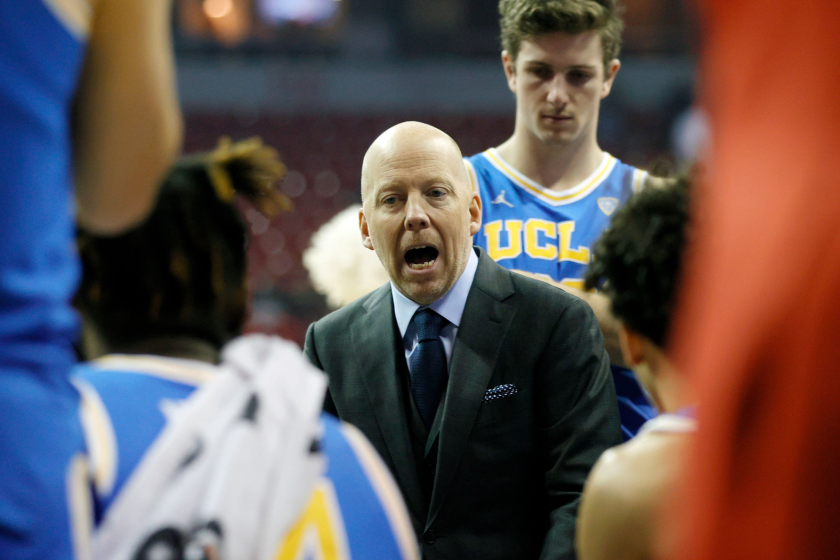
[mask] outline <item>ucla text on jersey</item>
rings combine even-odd
[[[480,194],[482,202],[482,226],[473,243],[483,248],[491,258],[508,269],[526,271],[575,288],[583,288],[583,274],[591,259],[591,247],[608,225],[612,213],[642,186],[647,173],[628,165],[605,152],[601,162],[592,174],[578,185],[563,191],[550,190],[525,177],[504,160],[495,149],[464,159],[473,189]]]

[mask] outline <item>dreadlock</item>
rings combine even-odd
[[[220,346],[241,331],[247,309],[245,284],[247,232],[244,223],[234,204],[234,193],[241,194],[266,216],[291,208],[291,202],[272,188],[287,173],[275,150],[255,138],[233,144],[228,138],[222,138],[215,151],[181,158],[171,169],[161,185],[157,206],[146,222],[119,236],[101,237],[82,230],[76,236],[84,274],[75,302],[97,326],[110,345],[119,345],[157,336],[193,336]]]

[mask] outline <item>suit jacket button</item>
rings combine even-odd
[[[436,535],[434,531],[433,530],[429,530],[424,533],[423,538],[424,542],[427,544],[431,545],[435,543],[436,541]]]

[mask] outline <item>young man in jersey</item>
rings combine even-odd
[[[78,404],[79,397],[68,378],[76,357],[71,346],[78,334],[78,321],[70,303],[78,282],[79,264],[73,247],[74,219],[95,231],[115,232],[142,220],[154,203],[158,182],[179,150],[181,122],[176,93],[170,31],[171,0],[0,0],[0,248],[0,494],[0,558],[66,559],[85,554],[90,517]]]
[[[614,322],[603,297],[583,291],[583,274],[591,259],[591,248],[609,222],[611,216],[646,180],[646,173],[623,163],[599,148],[596,136],[600,103],[609,93],[620,66],[618,58],[623,25],[616,0],[500,0],[502,60],[508,84],[518,100],[514,134],[504,143],[465,160],[474,189],[479,192],[483,202],[482,228],[473,240],[501,265],[560,286],[589,302],[598,317],[613,366],[625,440],[633,435],[654,412],[629,370],[618,367],[622,364]]]
[[[142,469],[144,457],[166,424],[166,412],[220,372],[221,347],[241,333],[247,310],[246,261],[247,231],[234,202],[236,192],[270,215],[285,203],[271,188],[286,173],[275,152],[254,139],[231,145],[224,141],[214,153],[185,157],[176,164],[161,187],[158,205],[146,223],[118,237],[102,237],[83,232],[78,236],[84,274],[77,301],[86,319],[86,339],[88,352],[98,355],[104,349],[107,354],[76,369],[90,426],[89,445],[95,460],[93,474],[98,522],[106,518],[122,492],[129,490],[131,477]],[[328,464],[302,512],[288,512],[297,519],[288,537],[280,540],[276,558],[351,557],[355,559],[414,560],[418,556],[414,534],[399,491],[373,448],[356,429],[325,414],[320,417],[324,435],[319,443]],[[265,488],[247,505],[265,512]],[[288,455],[288,463],[271,467],[288,469],[295,457]],[[315,407],[319,412],[324,397],[320,394]],[[288,430],[289,420],[280,427]]]
[[[688,220],[690,189],[687,180],[679,180],[660,188],[647,188],[618,210],[595,248],[594,260],[586,276],[586,287],[601,285],[618,319],[621,343],[626,362],[635,368],[661,415],[647,422],[634,440],[606,451],[590,473],[583,495],[577,524],[577,547],[579,560],[605,560],[615,558],[644,559],[658,557],[654,550],[663,545],[655,542],[662,498],[672,491],[680,471],[684,447],[697,426],[690,409],[684,408],[681,378],[666,355],[665,349],[679,276]]]

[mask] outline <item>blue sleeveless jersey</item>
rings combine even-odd
[[[324,557],[324,550],[334,548],[334,543],[344,543],[350,559],[361,560],[414,558],[415,550],[413,530],[395,485],[372,447],[356,429],[327,414],[323,414],[324,435],[321,444],[326,457],[327,471],[313,492],[312,500],[300,517],[278,557],[315,560]],[[215,374],[214,366],[194,361],[148,356],[120,356],[114,355],[77,367],[75,376],[81,383],[86,414],[95,421],[100,460],[93,465],[98,521],[103,516],[166,423],[165,410],[168,404],[187,398],[196,388]],[[340,519],[326,529],[333,534],[324,534],[323,519]],[[294,538],[294,533],[315,534],[317,538]],[[321,512],[314,509],[326,507],[331,511]]]
[[[69,382],[69,372],[75,358],[71,346],[78,324],[69,302],[76,287],[79,267],[75,258],[71,182],[70,114],[85,49],[85,0],[50,2],[43,0],[0,0],[0,209],[0,426],[0,558],[72,558],[76,545],[84,546],[86,501],[78,486],[84,479],[83,441],[78,415],[78,394]]]
[[[482,202],[482,227],[474,238],[474,244],[483,248],[491,258],[508,269],[525,271],[574,288],[583,289],[583,278],[591,257],[593,245],[609,225],[612,214],[631,196],[640,189],[646,178],[646,172],[625,164],[605,152],[601,162],[592,174],[579,184],[564,191],[549,190],[524,176],[503,159],[495,148],[464,159],[473,189],[480,194]],[[625,441],[635,435],[641,426],[656,414],[630,369],[612,367],[618,397],[622,428]]]

